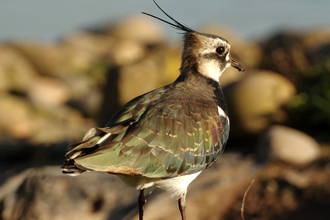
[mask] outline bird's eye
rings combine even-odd
[[[225,51],[225,47],[224,46],[220,46],[216,48],[216,53],[220,55],[222,55]]]

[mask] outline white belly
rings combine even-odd
[[[151,190],[155,187],[162,189],[168,192],[172,198],[176,200],[180,198],[181,196],[187,192],[187,189],[189,185],[201,172],[202,171],[193,174],[185,175],[166,179],[156,178],[151,178],[140,176],[117,175],[120,179],[128,185],[134,187],[139,190],[143,189],[147,189],[151,187]]]

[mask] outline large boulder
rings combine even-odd
[[[113,215],[120,214],[120,209],[125,206],[129,207],[134,203],[137,197],[136,190],[124,186],[115,176],[98,173],[90,173],[82,175],[78,177],[72,177],[62,174],[59,166],[55,167],[33,168],[28,169],[20,174],[9,179],[0,189],[0,198],[2,206],[1,217],[5,220],[21,220],[38,219],[59,220],[63,219],[82,220],[101,220],[108,219],[111,212]],[[124,197],[123,192],[128,193]]]
[[[80,112],[73,108],[66,106],[49,106],[45,105],[37,106],[32,105],[30,101],[19,96],[13,95],[0,95],[0,129],[1,135],[10,138],[24,140],[30,143],[37,144],[59,143],[71,140],[79,140],[89,128],[96,125],[90,120],[84,118]]]
[[[0,203],[2,207],[0,214],[4,220],[26,220],[35,218],[53,220],[68,219],[79,220],[132,219],[138,219],[138,208],[137,203],[138,191],[127,186],[113,175],[95,172],[85,173],[76,177],[72,177],[62,174],[58,165],[50,167],[31,168],[7,180],[0,188]],[[186,211],[188,219],[220,219],[226,211],[239,196],[241,199],[252,178],[258,173],[252,158],[244,158],[236,153],[222,155],[217,164],[202,173],[189,187],[187,200],[188,206]],[[179,210],[176,202],[171,199],[167,193],[156,190],[151,196],[147,197],[144,219],[167,219],[180,218]]]
[[[271,124],[275,122],[284,122],[286,119],[286,114],[281,108],[292,98],[296,91],[294,85],[284,77],[274,72],[264,70],[251,72],[239,81],[225,88],[224,91],[228,105],[229,113],[232,123],[232,133],[234,136],[248,134],[257,134],[266,128]]]

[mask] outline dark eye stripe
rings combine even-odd
[[[217,54],[213,53],[206,53],[208,54],[204,54],[203,57],[209,59],[218,59],[219,57]]]

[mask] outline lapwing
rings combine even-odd
[[[144,190],[157,187],[168,192],[173,199],[178,201],[179,208],[182,220],[186,220],[185,213],[187,187],[202,171],[212,166],[223,151],[229,135],[229,120],[224,96],[218,79],[227,67],[232,67],[244,72],[243,66],[230,57],[230,43],[224,38],[210,34],[197,32],[180,23],[170,16],[154,1],[156,5],[173,23],[147,13],[142,13],[166,23],[183,32],[184,45],[182,55],[182,61],[178,78],[171,84],[139,96],[125,104],[110,120],[105,127],[98,127],[90,129],[86,134],[81,142],[71,145],[70,149],[65,156],[65,164],[61,167],[64,174],[77,175],[85,172],[95,171],[115,174],[124,182],[140,191],[138,198],[139,210],[139,219],[143,220],[143,212],[146,201],[144,195]]]

